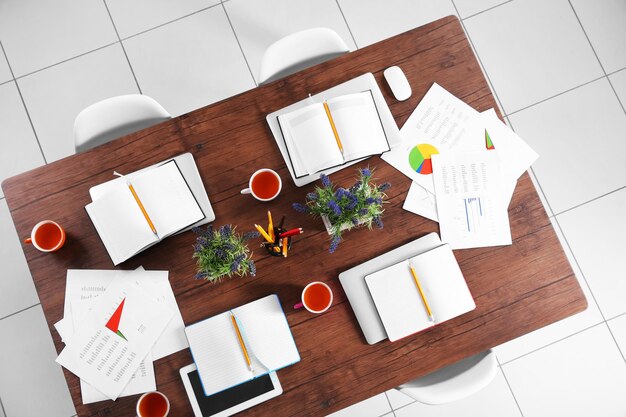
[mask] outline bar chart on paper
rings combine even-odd
[[[481,222],[485,214],[483,204],[481,197],[472,197],[470,198],[463,198],[464,202],[466,222],[467,232],[478,232],[481,227]]]

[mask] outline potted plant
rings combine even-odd
[[[259,236],[259,232],[249,232],[242,235],[237,233],[234,226],[225,225],[214,231],[211,224],[205,229],[197,228],[193,229],[197,236],[194,248],[193,258],[197,259],[198,272],[196,278],[218,283],[223,277],[235,275],[244,276],[249,273],[255,277],[256,267],[249,251],[246,241]]]
[[[360,169],[356,182],[350,188],[337,187],[331,182],[328,176],[321,174],[321,187],[317,185],[314,191],[307,194],[305,204],[294,203],[293,208],[298,211],[321,217],[328,232],[331,237],[330,253],[334,252],[341,241],[342,232],[365,224],[370,230],[375,223],[379,228],[383,227],[382,217],[384,200],[386,196],[384,192],[391,187],[389,183],[384,183],[378,186],[372,182],[372,171],[367,167],[366,169]]]

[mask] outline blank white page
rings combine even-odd
[[[445,244],[436,248],[367,276],[365,279],[390,341],[395,341],[475,309],[475,303],[451,249]],[[434,323],[429,320],[425,306],[410,270],[409,265],[413,266],[435,319]]]
[[[120,263],[129,258],[145,247],[158,240],[150,228],[127,185],[121,182],[120,184],[100,199],[88,204],[85,208],[115,265]]]
[[[249,370],[230,316],[230,312],[225,312],[189,326],[185,330],[192,354],[206,395],[211,395],[252,379],[253,375]]]
[[[252,352],[269,371],[274,371],[299,361],[300,357],[287,321],[277,296],[274,294],[237,308],[233,310],[243,328],[244,336]]]
[[[384,152],[390,149],[370,90],[364,92],[346,95],[334,98],[328,101],[329,108],[344,150],[344,159],[348,161]]]
[[[161,239],[186,227],[204,218],[204,214],[198,204],[174,160],[142,173],[132,180],[132,184],[154,225]]]
[[[285,141],[297,175],[300,176],[314,173],[343,163],[343,158],[338,146],[327,115],[322,103],[317,103],[279,117],[279,122],[283,130]]]

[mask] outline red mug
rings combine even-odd
[[[170,404],[168,398],[162,393],[158,391],[152,391],[143,394],[138,400],[136,408],[136,413],[138,417],[165,417],[169,414],[170,408]]]
[[[53,252],[59,250],[65,242],[66,238],[66,232],[59,224],[51,220],[45,220],[36,224],[32,230],[31,237],[24,240],[24,243],[31,244],[37,249],[43,252]]]
[[[333,294],[331,288],[326,284],[319,281],[309,283],[303,290],[301,297],[301,303],[294,305],[294,309],[298,309],[303,307],[311,313],[322,313],[328,310],[332,304],[333,298]]]

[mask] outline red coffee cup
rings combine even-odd
[[[65,242],[66,238],[66,231],[58,224],[51,220],[44,220],[35,225],[31,233],[31,237],[24,240],[24,243],[31,244],[37,249],[43,252],[54,252],[61,248]]]
[[[136,412],[138,417],[165,417],[169,414],[170,408],[170,404],[168,398],[162,393],[158,391],[153,391],[142,394],[137,403]]]
[[[294,305],[294,309],[298,309],[303,307],[311,313],[322,313],[329,309],[332,304],[333,298],[333,294],[331,289],[327,284],[317,281],[309,283],[303,290],[301,297],[301,303]]]

